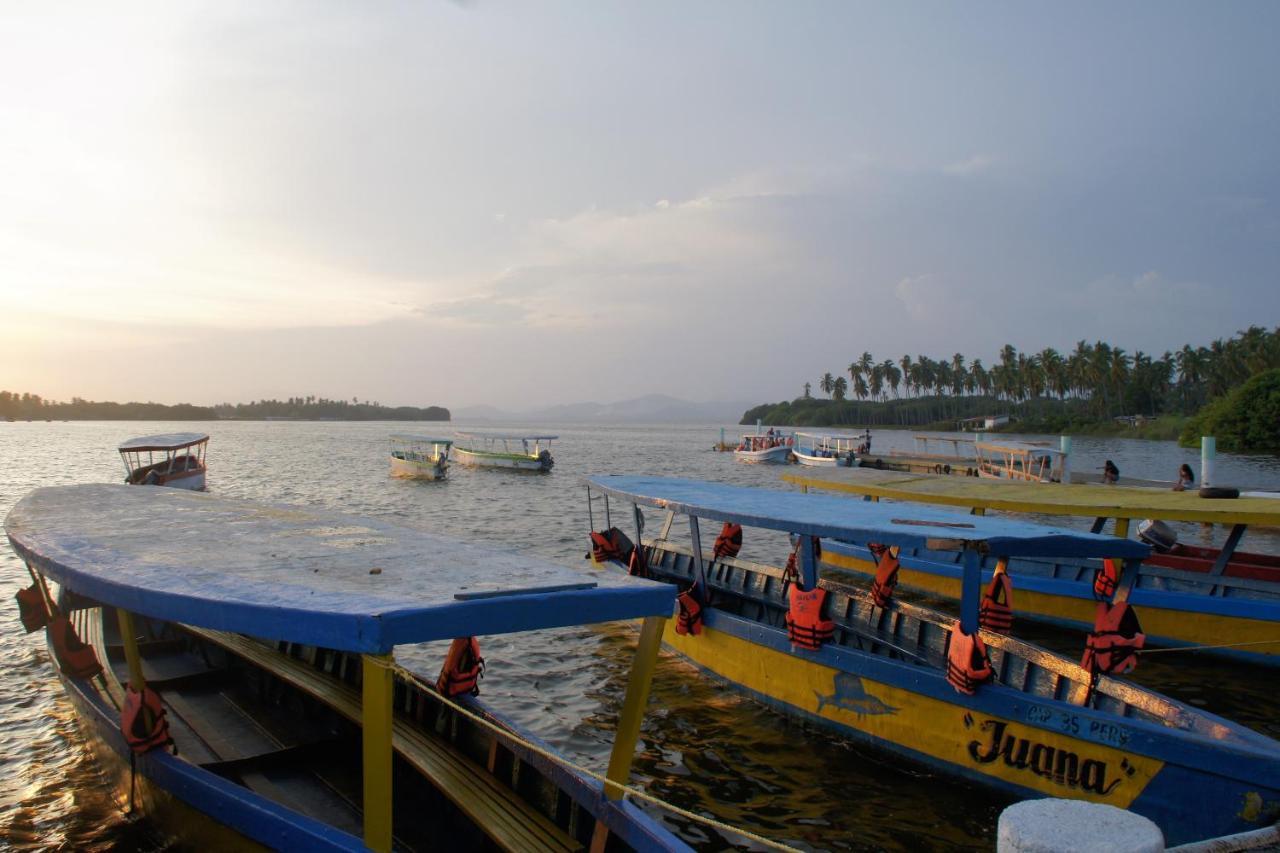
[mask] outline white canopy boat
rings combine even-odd
[[[209,435],[201,433],[170,433],[133,438],[119,445],[118,449],[126,470],[125,483],[135,485],[162,485],[200,491],[206,488],[206,470],[205,457]]]
[[[797,432],[791,449],[797,462],[802,465],[818,467],[840,466],[845,467],[854,467],[858,462],[858,450],[864,440],[862,436],[842,435],[823,435]]]
[[[449,452],[453,443],[451,439],[434,438],[425,436],[405,434],[390,435],[390,471],[392,476],[418,479],[437,480],[445,479],[447,473]]]
[[[1009,441],[998,444],[983,442],[974,442],[978,476],[984,478],[1026,482],[1053,483],[1062,483],[1066,456],[1061,450],[1034,443]]]
[[[786,464],[792,451],[793,439],[780,433],[776,433],[771,430],[768,434],[745,434],[734,453],[735,459],[741,462]]]
[[[479,433],[458,433],[453,450],[454,460],[459,464],[471,467],[499,468],[540,472],[549,472],[555,463],[550,450],[550,443],[559,437],[551,435],[534,435],[528,436]]]

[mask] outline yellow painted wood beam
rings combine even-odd
[[[391,655],[362,655],[363,794],[364,842],[371,850],[386,853],[392,849],[392,756],[393,693],[394,681]]]
[[[129,686],[136,692],[141,692],[145,686],[145,681],[137,638],[136,630],[131,612],[118,607],[116,610],[119,628],[129,672]]]
[[[608,779],[621,785],[628,781],[635,751],[661,643],[666,617],[652,616],[644,619],[630,677],[606,775]],[[606,783],[605,790],[608,799],[619,800],[624,792],[620,787]]]

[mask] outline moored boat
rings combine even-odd
[[[435,480],[444,479],[447,474],[449,454],[452,440],[417,435],[398,434],[390,436],[390,470],[392,476],[418,479]]]
[[[983,478],[1042,483],[1064,483],[1064,471],[1066,456],[1061,450],[1034,443],[1009,441],[998,443],[974,441],[977,477]]]
[[[789,436],[777,433],[771,429],[765,434],[745,434],[734,451],[735,461],[750,463],[783,464],[789,461],[794,440]]]
[[[1140,567],[1118,579],[1129,589],[1128,600],[1139,610],[1148,643],[1167,646],[1204,645],[1203,653],[1280,666],[1280,558],[1238,550],[1249,525],[1280,526],[1280,502],[1260,497],[1221,500],[1202,498],[1194,491],[1179,492],[1118,486],[1002,482],[859,470],[784,474],[783,479],[807,489],[832,491],[877,500],[905,501],[962,508],[981,515],[990,511],[1093,519],[1092,531],[1101,532],[1112,518],[1116,536],[1128,538],[1132,521],[1153,520],[1225,525],[1230,531],[1220,548],[1186,546],[1148,533],[1159,547]],[[1027,618],[1087,630],[1096,619],[1095,576],[1103,567],[1099,562],[1073,555],[1065,559],[1013,559],[1007,568],[1016,586],[1022,590],[1020,613]],[[952,599],[960,598],[960,570],[953,555],[909,547],[899,555],[901,585]],[[869,575],[877,570],[869,550],[856,544],[832,543],[822,556],[829,566]],[[995,572],[995,558],[983,559],[984,578]]]
[[[128,440],[118,447],[126,472],[125,482],[134,485],[162,485],[200,491],[206,488],[206,452],[209,436],[201,433],[173,433],[144,436]]]
[[[817,434],[796,432],[792,452],[797,463],[803,465],[813,467],[831,467],[836,466],[851,467],[858,464],[858,451],[863,439],[859,436],[854,436],[831,434]]]
[[[9,540],[32,574],[32,586],[18,596],[28,628],[43,617],[58,673],[98,758],[122,797],[190,846],[212,849],[591,849],[682,850],[688,848],[623,796],[661,634],[675,595],[670,587],[636,579],[593,577],[534,558],[491,550],[376,521],[308,508],[258,504],[175,490],[86,485],[38,489],[22,499],[4,521]],[[645,619],[605,782],[564,761],[470,693],[485,671],[474,636],[621,619]],[[452,638],[440,679],[410,670],[392,657],[396,646]]]
[[[1117,660],[1094,658],[1091,668],[1008,636],[981,628],[979,557],[1109,557],[1133,565],[1150,551],[1141,543],[1002,519],[967,516],[929,508],[852,502],[833,496],[808,495],[650,477],[594,477],[589,490],[614,502],[616,515],[634,519],[639,549],[627,554],[625,535],[613,528],[591,534],[595,554],[682,588],[679,617],[665,630],[664,641],[703,670],[777,709],[903,756],[1023,797],[1060,796],[1120,806],[1152,818],[1173,844],[1254,828],[1272,821],[1280,796],[1280,743],[1238,725],[1100,672],[1098,666],[1114,668]],[[901,548],[925,547],[960,555],[965,593],[959,619],[827,576],[818,557],[833,539]],[[794,572],[740,557],[744,526],[767,547],[786,543],[774,530],[796,537]],[[667,511],[656,535],[645,539],[641,507]],[[710,552],[703,548],[700,522],[725,523]],[[674,516],[688,518],[689,546],[672,541]],[[617,512],[617,502],[634,507],[633,513]]]
[[[555,464],[550,449],[551,442],[557,440],[558,436],[548,435],[504,435],[481,433],[458,433],[453,450],[454,460],[459,464],[470,467],[507,469],[548,473]]]

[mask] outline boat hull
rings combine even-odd
[[[793,450],[795,460],[798,464],[811,467],[855,467],[858,463],[856,456],[846,455],[835,457],[821,457],[809,455],[802,452]]]
[[[756,464],[786,464],[792,448],[782,445],[758,451],[734,450],[734,456],[737,461]]]
[[[549,472],[554,464],[551,457],[532,456],[483,452],[466,450],[455,446],[453,452],[455,463],[469,467],[502,469],[535,472]]]
[[[1280,666],[1280,643],[1262,644],[1276,639],[1280,627],[1280,598],[1227,597],[1170,591],[1168,579],[1143,573],[1127,598],[1138,613],[1148,644],[1171,646],[1192,644],[1210,646],[1238,645],[1234,648],[1214,648],[1204,652],[1270,666]],[[1008,568],[1014,585],[1015,618],[1027,618],[1083,631],[1092,630],[1098,605],[1092,591],[1094,567],[1084,564],[1072,565],[1013,560]],[[961,594],[961,566],[936,556],[904,553],[900,554],[899,586],[958,601]],[[821,560],[825,565],[866,576],[869,583],[877,568],[866,548],[838,542],[825,542]],[[994,566],[984,564],[984,583],[989,582]]]
[[[396,477],[427,480],[444,480],[447,475],[447,463],[440,461],[419,462],[401,459],[393,456],[389,458],[391,475]]]

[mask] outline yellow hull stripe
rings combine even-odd
[[[1004,718],[839,671],[796,655],[786,654],[706,627],[698,637],[680,636],[670,622],[663,638],[670,646],[710,672],[771,699],[949,764],[1052,796],[1068,797],[1127,807],[1164,766],[1162,761]],[[1034,704],[1046,725],[1068,731],[1084,722],[1069,712]]]
[[[1192,643],[1210,645],[1276,640],[1276,623],[1239,617],[1159,608],[1143,604],[1137,612],[1146,634]],[[1094,601],[1027,590],[1018,588],[1016,575],[1011,575],[1014,583],[1014,602],[1015,618],[1019,612],[1059,619],[1071,620],[1090,625],[1094,624],[1097,605]],[[904,565],[899,569],[899,583],[938,596],[958,600],[961,596],[961,585],[958,579],[912,569]],[[824,563],[870,577],[874,576],[875,566],[854,556],[825,552],[822,558]],[[1252,653],[1270,655],[1280,654],[1280,644],[1256,646],[1248,649]]]

